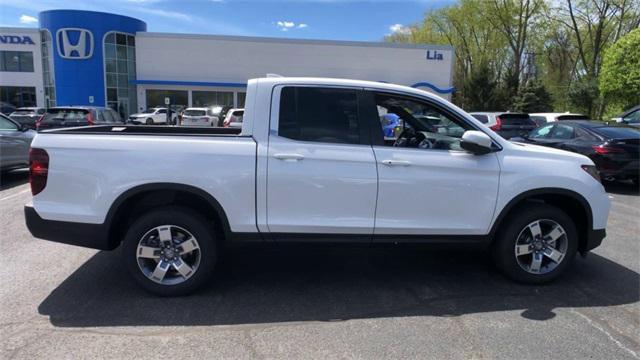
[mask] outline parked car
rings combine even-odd
[[[640,104],[628,110],[616,117],[611,120],[621,123],[627,124],[627,125],[640,128]]]
[[[10,118],[19,123],[32,129],[35,129],[37,120],[42,117],[46,110],[45,108],[37,107],[23,107],[17,109],[10,114]]]
[[[36,132],[0,113],[0,171],[7,171],[20,168],[25,168],[29,166],[29,151],[32,140],[35,136]]]
[[[230,109],[226,114],[225,119],[223,123],[223,127],[240,128],[242,128],[243,119],[244,113],[244,109]]]
[[[626,126],[611,126],[602,122],[579,120],[570,120],[561,122],[551,123],[534,130],[523,139],[514,139],[521,141],[570,151],[588,156],[595,164],[603,180],[623,180],[630,179],[637,184],[640,171],[639,161],[640,145],[640,129]]]
[[[565,112],[566,113],[533,113],[529,114],[532,119],[541,126],[544,123],[557,121],[570,120],[590,120],[588,116],[580,114]]]
[[[36,123],[36,130],[43,130],[55,128],[75,127],[79,126],[124,124],[118,112],[108,107],[92,107],[78,106],[64,107],[50,107],[46,112]]]
[[[163,107],[154,107],[146,110],[140,113],[136,113],[129,116],[129,122],[136,124],[152,125],[159,124],[167,124],[167,108]],[[175,123],[178,118],[178,113],[173,111],[172,112],[172,122]]]
[[[482,122],[501,136],[506,139],[521,136],[528,133],[537,127],[537,124],[532,120],[528,114],[521,113],[501,112],[472,112],[470,115]]]
[[[249,242],[420,243],[491,247],[496,264],[505,274],[522,283],[545,283],[567,271],[577,251],[583,254],[598,246],[604,238],[610,204],[592,161],[585,156],[555,149],[507,141],[446,100],[420,89],[378,82],[314,78],[265,78],[249,80],[242,129],[210,127],[125,127],[103,126],[58,130],[39,134],[32,143],[32,202],[24,207],[27,227],[36,238],[106,250],[121,247],[125,265],[141,287],[160,295],[180,295],[192,292],[209,280],[222,247],[249,240]],[[379,117],[381,109],[397,115],[408,124],[392,143],[386,143]],[[460,136],[448,136],[423,125],[415,116],[436,113],[462,130]]]
[[[0,113],[8,116],[9,115],[16,110],[16,107],[13,105],[9,103],[5,102],[0,102]]]
[[[214,114],[211,108],[199,107],[192,107],[185,110],[182,117],[181,125],[186,126],[215,126],[217,123],[217,118]]]

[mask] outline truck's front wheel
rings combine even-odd
[[[577,251],[578,240],[576,228],[571,218],[561,210],[553,206],[543,204],[531,203],[520,207],[503,222],[504,226],[499,231],[493,248],[494,258],[497,265],[506,275],[519,282],[537,284],[548,282],[562,274],[571,263]]]
[[[215,243],[214,233],[204,218],[199,214],[187,208],[175,207],[167,207],[148,212],[137,219],[129,229],[124,239],[123,250],[125,261],[130,272],[142,287],[155,294],[163,296],[178,296],[188,294],[196,290],[208,280],[215,266],[217,254]]]

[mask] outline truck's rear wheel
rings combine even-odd
[[[499,268],[509,277],[519,282],[537,284],[548,282],[561,275],[574,258],[577,250],[578,240],[574,223],[568,215],[558,208],[549,205],[531,203],[519,208],[503,222],[504,226],[498,233],[493,249],[494,260]]]
[[[132,275],[141,286],[152,293],[163,296],[176,296],[188,294],[196,290],[209,279],[216,262],[215,234],[205,220],[197,213],[187,208],[175,207],[166,207],[149,212],[137,219],[129,229],[124,239],[123,252],[128,269]]]

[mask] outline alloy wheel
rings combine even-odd
[[[144,234],[138,244],[136,255],[138,265],[143,274],[152,281],[163,285],[176,285],[182,283],[195,274],[200,264],[201,256],[200,246],[197,240],[190,232],[183,228],[175,225],[164,225],[155,227]]]
[[[568,247],[568,242],[567,235],[564,229],[560,224],[553,220],[547,219],[541,219],[532,222],[522,229],[518,236],[515,246],[515,256],[518,264],[521,268],[529,273],[539,275],[548,273],[552,271],[564,260]]]

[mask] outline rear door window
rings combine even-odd
[[[548,138],[551,132],[552,127],[553,129],[553,124],[549,124],[541,127],[534,130],[530,133],[529,137],[535,139],[541,139]]]
[[[361,144],[358,115],[357,94],[356,90],[350,89],[311,87],[284,87],[281,92],[279,121],[278,128],[278,135],[289,139],[306,141],[330,143]]]
[[[49,111],[46,115],[43,121],[75,121],[86,120],[89,110],[85,109],[49,109]]]

